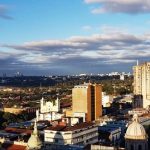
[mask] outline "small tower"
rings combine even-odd
[[[125,149],[128,150],[148,150],[148,137],[143,126],[139,123],[138,115],[136,114],[134,114],[133,118],[133,122],[128,126],[125,136]]]
[[[42,99],[40,101],[40,111],[41,113],[43,109],[45,104],[43,96]]]
[[[137,59],[137,67],[139,65],[139,61]]]
[[[59,112],[60,110],[60,102],[57,94],[57,98],[55,102],[57,109],[56,107],[57,110],[55,111]]]
[[[36,120],[38,123],[39,119],[39,109],[37,109],[36,112]]]
[[[42,143],[39,138],[38,136],[37,123],[35,119],[33,134],[32,132],[31,136],[28,141],[27,146],[27,150],[41,150]]]

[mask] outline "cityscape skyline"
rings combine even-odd
[[[149,61],[150,53],[149,49],[150,47],[150,36],[149,26],[150,22],[149,18],[150,14],[150,2],[138,0],[122,0],[121,2],[118,0],[78,0],[74,1],[66,0],[61,1],[57,0],[54,1],[50,0],[45,1],[41,0],[36,1],[32,0],[21,1],[17,0],[9,1],[11,0],[1,0],[0,5],[0,19],[1,25],[0,30],[1,34],[0,41],[0,69],[1,73],[11,74],[18,71],[26,75],[38,75],[61,74],[99,73],[104,73],[113,71],[124,72],[131,72],[133,67],[136,63],[137,58],[141,62]]]

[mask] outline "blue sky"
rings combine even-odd
[[[0,72],[3,73],[12,74],[18,71],[22,72],[27,75],[71,74],[88,73],[102,73],[114,71],[132,71],[132,67],[138,58],[141,62],[150,61],[150,33],[149,29],[150,23],[150,2],[143,0],[121,0],[50,0],[1,0],[0,3]]]

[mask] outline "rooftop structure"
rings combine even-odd
[[[128,126],[125,136],[126,143],[125,146],[126,144],[126,149],[129,150],[148,150],[148,144],[147,146],[148,138],[148,137],[143,126],[139,123],[138,115],[136,114],[134,114],[133,118],[133,122]]]
[[[126,132],[125,137],[127,139],[146,139],[147,137],[147,135],[143,126],[139,123],[138,116],[136,113],[133,117],[133,121],[129,126]]]

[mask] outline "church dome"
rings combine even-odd
[[[138,115],[136,114],[134,114],[133,118],[133,122],[128,126],[125,136],[126,139],[142,140],[143,140],[147,139],[147,135],[143,126],[139,123],[138,119]]]

